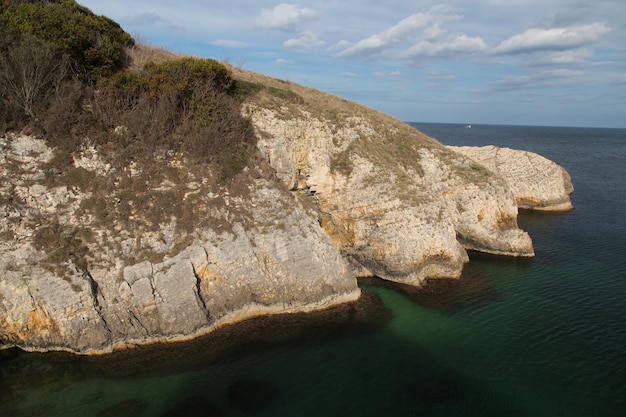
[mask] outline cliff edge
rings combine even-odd
[[[449,146],[449,148],[468,157],[503,177],[510,187],[520,208],[541,211],[568,211],[574,209],[570,197],[574,190],[569,173],[564,168],[544,157],[535,153],[522,150],[516,150],[492,146],[477,147],[465,146],[459,147]]]
[[[5,179],[0,186],[0,345],[36,351],[63,350],[85,354],[104,353],[141,344],[187,339],[253,316],[321,309],[356,300],[361,295],[355,278],[370,275],[418,287],[428,278],[459,277],[470,250],[509,256],[534,256],[531,238],[516,225],[519,199],[507,180],[473,159],[426,136],[406,124],[362,106],[299,85],[232,68],[234,78],[252,88],[242,103],[243,113],[252,124],[257,140],[255,159],[233,178],[220,182],[212,166],[190,165],[181,153],[157,157],[153,165],[116,167],[96,146],[85,146],[69,155],[32,136],[8,133],[0,139],[0,171]],[[66,159],[63,170],[56,169],[59,157]],[[125,126],[117,126],[114,133],[125,131]],[[539,171],[533,181],[542,183]]]

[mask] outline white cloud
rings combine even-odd
[[[595,42],[612,29],[601,22],[596,22],[591,24],[561,28],[544,29],[538,28],[532,28],[520,34],[515,35],[502,42],[491,51],[495,54],[513,54],[528,53],[538,51],[557,51],[577,48]]]
[[[342,77],[347,78],[354,78],[358,75],[352,72],[346,71],[345,72],[341,72],[339,75]]]
[[[282,66],[283,65],[288,65],[293,63],[293,60],[281,58],[274,60],[274,64]]]
[[[324,41],[319,40],[315,34],[309,31],[304,31],[300,33],[298,38],[290,39],[284,42],[283,46],[294,49],[303,51],[310,50],[322,47],[326,44]]]
[[[575,85],[579,86],[586,82],[582,77],[586,74],[582,71],[578,71],[566,69],[556,69],[552,70],[537,71],[528,75],[514,76],[509,76],[502,80],[490,84],[490,91],[502,92],[505,91],[524,90],[542,88],[551,88],[571,85]]]
[[[463,54],[483,51],[488,48],[485,42],[479,37],[470,37],[463,34],[450,37],[446,39],[436,40],[432,41],[428,40],[421,41],[410,48],[403,54],[403,57],[412,59],[426,56],[431,57],[452,54]]]
[[[457,80],[457,76],[456,74],[447,72],[448,73],[443,73],[431,71],[427,73],[426,74],[426,78],[431,81],[439,83],[442,82],[448,82],[455,81]]]
[[[593,51],[586,49],[579,49],[575,50],[555,52],[534,62],[533,65],[560,65],[583,64],[588,63],[593,56]]]
[[[233,40],[217,40],[208,42],[210,44],[216,46],[231,48],[243,48],[249,46],[249,44],[245,42]]]
[[[137,15],[133,16],[127,20],[130,24],[140,26],[146,26],[158,24],[164,24],[168,21],[158,14],[154,12],[144,12],[146,13],[141,13]]]
[[[396,24],[381,32],[364,39],[346,48],[342,51],[338,53],[337,57],[348,58],[372,58],[378,55],[385,50],[403,43],[413,41],[421,37],[428,39],[435,38],[442,35],[445,31],[441,26],[444,21],[457,20],[463,18],[460,15],[440,14],[432,10],[425,13],[416,13],[400,21]]]
[[[354,45],[352,43],[345,40],[341,40],[333,44],[326,49],[331,52],[342,51],[347,49]]]
[[[293,31],[299,23],[316,18],[319,14],[313,9],[306,7],[300,7],[293,4],[282,3],[271,9],[263,9],[256,21],[256,27],[263,29],[271,29],[289,31]]]
[[[403,75],[402,72],[398,71],[393,71],[391,72],[376,72],[375,71],[374,76],[380,79],[398,81],[403,79]]]

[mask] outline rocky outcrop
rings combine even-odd
[[[103,353],[118,348],[161,341],[188,339],[230,323],[259,315],[316,310],[356,300],[360,293],[349,267],[312,215],[301,206],[298,199],[273,182],[260,178],[248,178],[249,194],[244,198],[223,194],[222,224],[204,228],[199,218],[194,240],[185,248],[177,252],[166,243],[175,240],[167,226],[160,235],[134,236],[131,231],[118,231],[111,236],[116,245],[106,239],[111,230],[90,229],[96,241],[89,244],[88,268],[83,268],[70,257],[63,263],[67,268],[60,271],[42,267],[53,254],[37,248],[37,231],[45,220],[42,216],[52,212],[63,221],[64,228],[58,231],[69,239],[71,225],[88,227],[90,220],[78,215],[80,203],[88,197],[67,187],[47,189],[41,168],[54,154],[43,142],[26,136],[3,138],[2,177],[10,180],[1,185],[4,198],[0,225],[3,238],[0,244],[0,339],[3,346],[18,346],[27,350],[65,350],[82,353]],[[161,261],[142,260],[136,244],[143,236],[143,246],[161,247],[175,253]],[[75,163],[105,172],[95,157],[89,165],[80,157]]]
[[[16,346],[28,350],[64,350],[80,353],[103,353],[140,344],[187,339],[253,316],[317,310],[356,300],[360,294],[355,277],[375,275],[390,281],[419,286],[428,278],[459,277],[471,250],[510,256],[534,256],[531,238],[517,226],[518,201],[528,200],[504,173],[509,162],[496,158],[499,172],[456,149],[448,148],[403,123],[376,112],[300,86],[243,72],[237,76],[268,87],[244,103],[244,110],[256,129],[259,153],[254,164],[226,184],[216,181],[210,167],[190,170],[181,156],[156,159],[155,166],[114,167],[114,161],[106,161],[93,146],[69,156],[49,148],[43,140],[8,134],[0,142],[0,214],[0,347]],[[566,173],[527,153],[524,158],[514,157],[517,171],[534,172],[527,182],[552,189],[552,181],[559,173],[567,193]],[[55,160],[66,158],[63,170],[55,169]],[[559,205],[557,196],[546,199]]]
[[[385,279],[412,285],[419,285],[428,277],[458,277],[468,259],[466,249],[513,256],[533,256],[532,243],[528,235],[517,227],[517,207],[513,195],[504,181],[480,166],[409,127],[378,116],[351,116],[346,123],[337,124],[303,111],[296,117],[286,118],[278,111],[250,106],[248,112],[259,133],[261,151],[276,170],[278,178],[292,189],[312,195],[319,208],[322,226],[351,262],[357,274],[376,275]]]
[[[566,170],[554,162],[542,156],[532,152],[502,148],[495,146],[473,147],[469,146],[457,147],[450,146],[449,148],[466,156],[501,176],[506,181],[513,193],[519,207],[525,209],[548,211],[568,211],[573,209],[570,197],[574,190],[570,176]]]

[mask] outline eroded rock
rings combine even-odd
[[[519,208],[544,211],[568,211],[574,209],[570,197],[574,190],[570,175],[563,167],[536,153],[520,150],[516,150],[494,146],[475,147],[467,146],[459,147],[449,146],[449,148],[466,156],[501,176],[506,181],[513,193]]]

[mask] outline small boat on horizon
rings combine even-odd
[[[472,127],[471,124],[469,124],[465,126],[466,129],[470,129]]]

